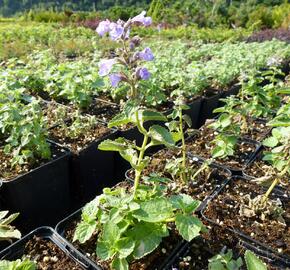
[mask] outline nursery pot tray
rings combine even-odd
[[[60,270],[67,269],[76,270],[89,269],[89,266],[86,261],[84,257],[50,227],[40,227],[25,236],[24,237],[0,252],[0,260],[7,260],[11,261],[13,260],[22,259],[24,255],[30,256],[31,260],[36,260],[36,264],[43,269],[49,269]]]
[[[264,195],[267,189],[255,183],[251,182],[252,179],[247,178],[243,176],[233,176],[231,179],[227,180],[217,192],[213,194],[201,211],[202,217],[212,224],[224,227],[238,236],[252,247],[256,247],[254,252],[271,259],[276,264],[281,264],[290,268],[290,259],[289,255],[278,251],[280,249],[289,252],[289,246],[287,243],[287,234],[289,240],[289,217],[287,221],[287,213],[283,224],[279,221],[274,219],[270,220],[271,217],[267,216],[263,218],[257,214],[253,215],[249,210],[247,198],[248,193],[252,199],[259,195]],[[279,188],[275,188],[269,197],[270,201],[277,199],[281,201],[284,209],[289,211],[289,205],[290,201],[288,192]]]

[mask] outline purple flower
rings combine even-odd
[[[149,79],[151,75],[147,68],[141,67],[143,68],[138,68],[136,72],[136,74],[138,78],[143,80],[147,80]]]
[[[96,31],[99,35],[103,37],[108,31],[109,33],[110,27],[109,29],[110,23],[110,22],[108,19],[105,21],[100,22],[96,30]]]
[[[109,77],[112,85],[113,87],[117,87],[119,83],[122,79],[122,78],[120,74],[111,74]]]
[[[146,11],[142,11],[140,14],[134,17],[133,17],[131,21],[133,22],[137,22],[141,23],[145,26],[148,26],[152,24],[152,18],[150,17],[145,17],[146,13]]]
[[[110,59],[108,60],[104,59],[100,61],[99,66],[99,75],[101,76],[105,76],[109,74],[113,66],[116,62],[115,59]]]
[[[146,61],[150,61],[154,60],[154,56],[150,48],[148,47],[146,47],[143,51],[138,54],[139,58],[144,60]]]
[[[110,23],[110,27],[109,25],[110,30],[109,34],[112,40],[116,40],[118,39],[123,35],[124,31],[124,27],[119,24],[115,23]]]

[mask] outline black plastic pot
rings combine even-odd
[[[20,213],[19,217],[15,220],[14,224],[23,234],[44,224],[53,226],[58,220],[68,214],[70,207],[70,193],[69,170],[69,161],[71,154],[68,150],[52,142],[50,142],[52,148],[56,149],[57,156],[48,162],[31,171],[17,177],[11,180],[3,180],[3,184],[1,192],[2,208],[8,210],[12,213],[16,212]]]
[[[228,91],[223,91],[220,98],[226,98],[232,95],[235,95],[233,96],[237,95],[241,87],[240,85],[234,85],[227,90]],[[221,101],[219,101],[218,107],[220,107],[224,105],[225,104]]]
[[[201,100],[201,105],[199,117],[198,127],[202,126],[205,123],[206,119],[210,119],[214,117],[215,113],[214,115],[213,110],[217,108],[219,105],[219,99],[221,98],[222,94],[222,92],[218,92],[216,93],[211,94],[213,95],[203,97],[202,102]]]
[[[78,221],[81,219],[81,213],[82,209],[80,209],[75,212],[69,216],[58,223],[55,229],[56,232],[64,238],[65,238],[65,233],[69,227],[73,222]],[[98,265],[91,259],[85,254],[84,255],[81,251],[77,251],[80,252],[85,258],[86,256],[86,264],[90,265],[89,269],[96,270],[102,270],[102,268]],[[170,253],[168,257],[169,258],[173,257],[180,248],[184,245],[185,241],[180,241],[174,248]],[[158,270],[164,270],[164,262],[162,265],[155,269]],[[166,258],[165,262],[169,261]],[[65,241],[69,242],[67,239]]]
[[[259,152],[262,146],[261,147],[261,143],[258,142],[250,139],[244,138],[240,138],[238,141],[238,143],[242,143],[244,142],[255,146],[255,150],[251,153],[249,155],[246,159],[244,163],[240,168],[236,168],[229,166],[225,164],[220,164],[218,161],[214,163],[221,166],[221,167],[229,170],[234,174],[242,175],[242,172],[245,167],[252,161]],[[200,134],[198,133],[195,134],[191,136],[186,139],[186,144],[188,144],[188,142],[195,140],[195,138]],[[200,153],[191,153],[191,152],[188,154],[192,154],[190,155],[195,156],[201,159],[203,159],[205,158],[198,154]]]
[[[203,98],[199,97],[197,98],[188,104],[187,105],[191,108],[185,111],[182,113],[188,115],[191,119],[192,123],[192,127],[190,127],[195,129],[198,128],[199,124],[200,115],[202,103],[202,99]]]
[[[118,131],[112,129],[109,134],[97,140],[92,142],[83,149],[77,153],[73,153],[71,158],[70,165],[71,179],[73,184],[72,187],[72,192],[74,201],[72,206],[74,210],[78,208],[88,201],[93,199],[97,195],[101,193],[104,187],[110,187],[116,184],[118,179],[114,178],[115,161],[114,157],[116,153],[108,151],[102,151],[98,149],[98,145],[103,141],[107,139],[111,139],[113,140],[117,137]]]
[[[284,254],[280,254],[276,251],[270,247],[254,239],[248,235],[244,233],[239,230],[229,227],[225,228],[238,236],[241,240],[245,242],[244,245],[246,246],[258,255],[268,259],[271,263],[271,264],[285,267],[290,267],[290,257]],[[252,180],[243,176],[233,176],[232,178],[227,180],[222,184],[221,188],[215,191],[210,197],[210,198],[201,210],[201,214],[204,219],[208,221],[208,222],[217,226],[222,226],[215,221],[207,217],[205,213],[207,207],[209,203],[213,200],[221,193],[222,193],[226,185],[230,184],[230,182],[234,181],[238,178],[247,181]],[[285,192],[279,188],[273,188],[272,195],[281,199],[282,202],[290,199],[285,197]],[[265,192],[267,190],[265,187]]]
[[[28,234],[21,239],[0,252],[0,260],[8,260],[12,261],[13,260],[20,259],[23,257],[26,243],[34,237],[38,237],[44,239],[53,243],[58,247],[69,257],[74,261],[81,267],[84,269],[89,269],[89,265],[87,264],[86,260],[82,254],[75,250],[73,246],[66,241],[51,228],[49,227],[40,227],[33,231]]]

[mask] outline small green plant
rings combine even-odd
[[[41,107],[38,101],[34,100],[28,104],[24,104],[19,101],[14,100],[0,105],[0,118],[1,122],[0,127],[0,131],[5,138],[4,149],[4,153],[12,157],[11,162],[12,166],[27,164],[32,164],[39,159],[49,159],[51,156],[50,146],[46,139],[48,133],[46,123],[43,116]]]
[[[94,235],[98,234],[96,253],[99,258],[104,261],[111,260],[111,269],[120,270],[124,270],[129,269],[129,262],[139,259],[150,253],[158,247],[162,239],[170,235],[171,228],[170,224],[174,223],[176,228],[179,233],[185,240],[189,241],[200,234],[205,229],[202,223],[194,214],[200,202],[193,199],[189,196],[184,194],[175,195],[168,198],[163,196],[163,189],[156,180],[153,188],[146,185],[141,185],[134,195],[130,193],[126,192],[124,188],[104,189],[103,194],[85,206],[82,213],[82,220],[78,225],[75,232],[73,241],[77,240],[81,243],[84,243]]]
[[[81,114],[80,110],[73,111],[75,112],[69,113],[67,112],[66,108],[62,107],[60,107],[56,109],[56,113],[55,117],[57,120],[58,126],[62,131],[65,137],[72,139],[76,139],[80,137],[81,135],[85,134],[94,128],[95,128],[98,122],[95,116]]]
[[[37,268],[36,264],[28,259],[24,258],[26,259],[19,259],[14,261],[2,260],[0,262],[0,269],[3,270],[36,270]]]
[[[217,255],[210,259],[209,260],[208,269],[211,270],[238,270],[242,268],[243,262],[242,258],[237,258],[237,260],[234,259],[232,250],[228,250],[227,253],[223,252]],[[267,270],[267,266],[252,252],[248,250],[246,250],[244,257],[246,264],[247,270]]]
[[[170,132],[174,134],[176,142],[181,139],[181,143],[180,150],[181,148],[182,157],[173,160],[168,163],[167,164],[165,169],[170,171],[173,175],[179,177],[183,183],[188,183],[190,176],[190,169],[186,165],[187,157],[185,139],[185,133],[184,129],[186,124],[190,128],[192,124],[191,120],[189,116],[183,114],[183,111],[189,109],[189,105],[188,107],[180,95],[176,100],[172,113],[167,117],[173,120],[167,124]]]
[[[21,234],[19,230],[15,229],[16,228],[9,224],[14,221],[19,215],[19,213],[12,214],[8,216],[8,211],[0,211],[0,241],[9,240],[14,238],[19,239],[21,238]]]

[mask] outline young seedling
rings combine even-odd
[[[226,253],[222,252],[219,254],[210,259],[209,260],[208,269],[211,270],[239,270],[243,266],[243,262],[241,257],[237,258],[237,260],[234,259],[232,250],[228,250],[228,252]],[[246,250],[244,257],[246,264],[247,270],[267,270],[267,266],[252,252],[248,250]]]
[[[180,95],[176,100],[172,113],[167,117],[173,120],[167,124],[169,129],[175,136],[177,141],[181,139],[181,144],[180,148],[182,153],[182,157],[177,159],[173,160],[166,165],[166,169],[170,171],[174,170],[174,176],[178,175],[183,183],[188,183],[190,175],[190,172],[186,165],[187,157],[185,139],[185,133],[184,129],[186,124],[190,128],[192,124],[190,117],[187,115],[183,115],[183,111],[189,109],[189,106],[186,105],[182,97]]]

